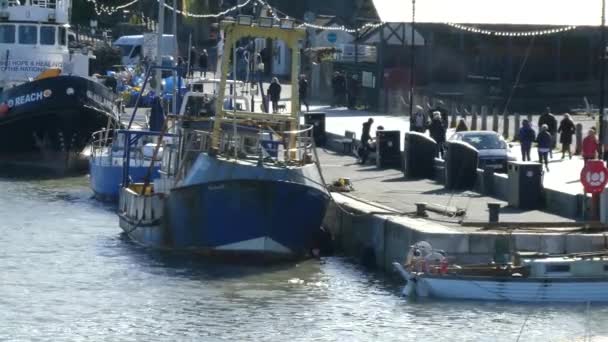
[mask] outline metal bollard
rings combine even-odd
[[[501,203],[493,202],[487,204],[489,212],[489,223],[498,223],[499,221],[499,213],[501,205]]]
[[[499,121],[498,108],[496,107],[494,107],[492,113],[493,122],[492,123],[492,129],[493,131],[498,133],[499,125]]]
[[[478,117],[478,113],[479,107],[475,105],[472,105],[472,115],[471,121],[470,130],[477,130],[478,124],[477,126]]]
[[[416,205],[416,216],[421,217],[426,217],[429,215],[426,213],[426,209],[427,203],[425,202],[418,202],[414,204]]]
[[[488,110],[487,106],[483,105],[485,106],[481,106],[481,130],[487,130],[487,120]]]
[[[521,124],[520,115],[519,113],[515,113],[514,126],[514,141],[519,141],[519,129]]]
[[[576,140],[575,155],[580,155],[582,151],[583,130],[582,124],[578,123],[575,127],[575,136]]]
[[[506,139],[508,139],[510,135],[509,134],[509,120],[508,113],[505,112],[503,115],[503,137]]]

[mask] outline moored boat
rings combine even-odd
[[[608,251],[567,255],[549,255],[535,256],[531,254],[521,254],[514,263],[505,264],[467,265],[448,265],[445,253],[434,250],[427,242],[419,242],[412,247],[404,265],[394,261],[393,265],[407,283],[403,290],[405,296],[433,297],[447,299],[459,299],[526,302],[608,302]]]
[[[258,113],[238,110],[248,107],[234,105],[227,112],[224,99],[232,97],[226,91],[227,79],[223,72],[216,98],[201,97],[201,104],[192,103],[193,114],[171,116],[166,127],[167,132],[176,134],[179,138],[163,139],[160,178],[145,184],[129,184],[121,189],[119,207],[120,226],[131,239],[143,245],[174,250],[185,250],[203,254],[249,256],[284,259],[305,256],[315,245],[329,199],[315,155],[312,128],[299,126],[299,104],[296,96],[292,96],[291,114]],[[244,36],[274,37],[278,34],[293,47],[292,61],[295,70],[299,62],[297,43],[305,34],[302,30],[237,25],[233,22],[224,22],[222,26],[226,33],[226,44],[230,46]],[[297,94],[297,71],[292,76],[292,94]],[[228,70],[228,58],[223,63],[223,70]]]
[[[60,173],[67,171],[86,169],[86,160],[81,153],[89,142],[92,133],[106,126],[118,126],[118,116],[113,112],[114,96],[108,88],[88,77],[88,63],[90,56],[67,49],[70,0],[11,2],[0,8],[0,16],[6,20],[0,21],[0,163],[40,167]]]

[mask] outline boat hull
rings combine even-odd
[[[0,103],[4,107],[0,116],[0,163],[21,166],[49,168],[56,172],[86,170],[86,159],[80,155],[90,141],[92,133],[108,126],[117,127],[120,121],[112,109],[114,96],[106,87],[91,80],[75,76],[60,76],[53,78],[37,80],[4,90],[0,95]]]
[[[403,292],[406,296],[432,297],[446,299],[480,300],[497,301],[530,302],[608,302],[608,278],[535,278],[513,277],[491,277],[444,275],[418,275],[405,271],[402,266],[395,263],[395,267],[407,282]]]
[[[205,254],[228,255],[260,255],[282,257],[304,256],[316,243],[315,239],[318,235],[328,202],[328,196],[320,190],[296,183],[253,180],[231,180],[174,188],[164,202],[163,217],[154,223],[139,227],[135,227],[139,221],[124,215],[120,219],[121,226],[135,242],[148,246],[171,249],[193,251]]]
[[[96,199],[106,202],[117,202],[119,197],[120,189],[122,184],[123,174],[122,160],[115,165],[109,162],[105,164],[103,158],[93,158],[89,159],[90,185]],[[143,182],[149,170],[149,166],[130,166],[129,171],[129,177],[131,182],[138,183]],[[153,166],[150,179],[154,179],[159,177],[159,166]]]

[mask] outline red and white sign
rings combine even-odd
[[[608,181],[608,170],[602,160],[589,160],[584,167],[581,172],[580,179],[584,187],[586,193],[601,193],[604,189]]]

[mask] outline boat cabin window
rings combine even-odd
[[[60,27],[58,31],[59,37],[59,44],[63,46],[67,45],[66,30],[66,28],[62,27]]]
[[[20,25],[19,28],[19,44],[36,45],[38,40],[37,37],[38,30],[36,26],[32,25]]]
[[[56,36],[55,35],[55,27],[49,26],[41,26],[40,29],[40,44],[43,45],[55,45]]]
[[[570,265],[562,264],[547,264],[545,268],[545,273],[559,273],[570,272]]]
[[[15,43],[15,25],[0,25],[0,43],[12,44]]]

